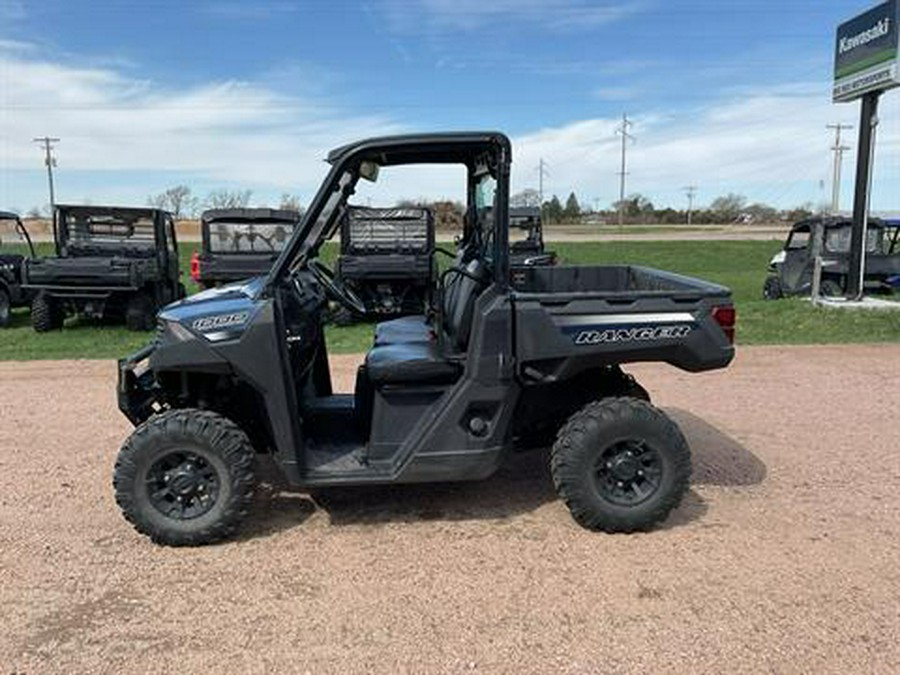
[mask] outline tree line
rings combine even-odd
[[[751,202],[743,195],[731,193],[717,197],[708,206],[691,209],[659,208],[647,197],[639,193],[632,194],[621,202],[615,202],[606,209],[593,209],[579,201],[574,191],[570,192],[564,203],[555,194],[541,202],[541,194],[532,188],[511,195],[509,204],[514,207],[540,207],[545,224],[575,223],[584,222],[595,224],[617,222],[620,208],[625,224],[687,224],[689,217],[692,224],[792,222],[827,212],[827,205],[817,207],[808,203],[789,209],[781,209],[759,202]],[[147,198],[147,205],[169,211],[177,219],[196,219],[204,209],[244,208],[248,206],[253,194],[252,190],[228,189],[213,190],[203,198],[197,197],[187,185],[176,185]],[[461,225],[465,205],[455,201],[402,200],[395,205],[399,207],[428,207],[434,215],[436,224],[440,229],[451,229]],[[298,195],[283,193],[276,207],[304,212],[304,207]],[[48,208],[33,207],[26,216],[36,218],[48,215]]]
[[[511,206],[523,207],[540,205],[544,222],[548,224],[575,223],[586,220],[592,222],[617,222],[620,208],[625,224],[686,224],[690,218],[692,224],[761,223],[783,221],[796,221],[827,211],[827,206],[816,207],[811,202],[789,209],[779,209],[760,202],[752,203],[743,195],[731,193],[716,198],[708,206],[689,209],[677,209],[670,207],[657,208],[650,199],[639,193],[632,194],[622,201],[615,202],[607,209],[584,208],[574,192],[570,192],[564,203],[555,195],[541,203],[539,191],[528,189],[510,196]]]
[[[159,194],[150,196],[147,201],[149,206],[169,211],[176,220],[194,218],[200,215],[201,211],[208,209],[221,209],[244,208],[249,205],[252,195],[252,190],[238,190],[220,189],[209,192],[203,200],[195,196],[189,186],[179,185],[170,188]],[[300,212],[304,210],[299,197],[288,193],[283,193],[277,208],[295,210]]]

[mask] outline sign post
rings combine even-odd
[[[898,67],[898,51],[900,31],[900,15],[898,11],[898,0],[889,0],[838,26],[836,39],[833,95],[833,102],[847,102],[862,98],[853,215],[853,227],[851,243],[851,262],[846,293],[848,298],[859,299],[863,294],[865,262],[865,247],[874,152],[875,130],[878,122],[877,113],[879,98],[884,91],[900,86]]]

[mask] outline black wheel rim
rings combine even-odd
[[[157,511],[170,518],[177,520],[188,520],[202,516],[214,506],[218,498],[220,487],[220,481],[216,469],[204,458],[198,454],[190,451],[173,451],[159,458],[151,467],[145,479],[150,502]]]
[[[664,472],[660,453],[645,442],[637,440],[626,440],[614,444],[605,449],[596,462],[593,474],[595,486],[599,495],[608,502],[623,506],[633,506],[649,499],[659,490]]]

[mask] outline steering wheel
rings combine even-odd
[[[307,260],[307,265],[312,274],[325,290],[326,295],[359,315],[365,315],[367,311],[365,304],[353,290],[336,279],[334,272],[317,259]]]

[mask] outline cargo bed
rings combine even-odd
[[[724,367],[732,360],[735,316],[729,290],[722,286],[686,276],[639,266],[563,266],[516,269],[513,273],[516,359],[520,372],[525,379],[550,381],[567,377],[569,370],[640,361],[663,361],[689,371],[700,371]]]

